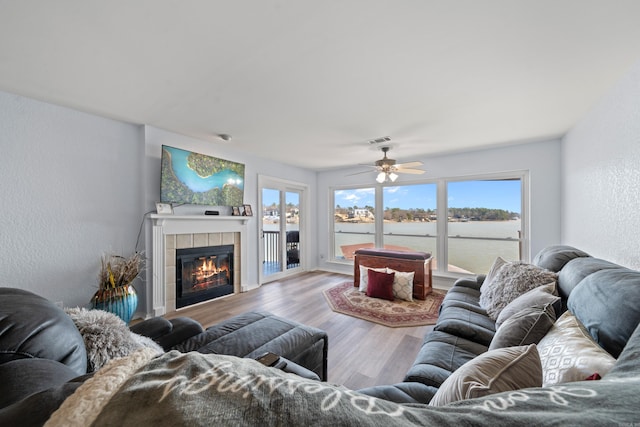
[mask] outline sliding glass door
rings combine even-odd
[[[303,261],[305,253],[304,233],[301,227],[304,212],[302,208],[305,195],[305,188],[297,184],[265,177],[260,177],[260,204],[262,219],[259,235],[260,241],[260,258],[262,267],[260,273],[260,283],[272,281],[302,270],[304,265]]]

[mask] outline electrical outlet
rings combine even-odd
[[[56,300],[55,305],[63,310],[64,306],[63,301],[57,301]]]

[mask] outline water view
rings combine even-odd
[[[519,231],[522,225],[518,219],[510,221],[484,221],[448,222],[449,247],[448,260],[450,271],[458,271],[474,273],[486,273],[497,256],[510,260],[519,260]],[[400,223],[384,222],[384,244],[419,251],[428,252],[437,258],[437,222],[406,222]],[[365,244],[373,244],[375,240],[374,223],[335,223],[335,253],[337,259],[349,259],[354,246]],[[485,240],[492,239],[510,239],[508,240]]]

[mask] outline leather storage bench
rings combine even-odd
[[[354,266],[354,286],[359,286],[360,280],[360,266],[375,268],[380,268],[387,267],[394,270],[405,272],[415,272],[413,287],[413,297],[419,299],[424,300],[432,291],[432,277],[431,264],[432,258],[430,254],[423,252],[401,251],[396,251],[384,249],[359,249],[355,251]]]
[[[328,337],[325,331],[276,316],[267,312],[248,312],[233,317],[210,327],[201,332],[170,348],[183,352],[196,351],[202,353],[222,354],[243,357],[256,358],[266,352],[272,352],[315,373],[323,381],[327,380]]]

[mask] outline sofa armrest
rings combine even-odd
[[[140,335],[146,336],[152,339],[156,342],[166,351],[188,339],[198,334],[202,333],[204,329],[200,323],[190,318],[185,317],[181,317],[169,320],[159,317],[149,319],[131,326],[131,331]]]
[[[479,291],[487,275],[480,274],[475,277],[467,278],[461,278],[457,280],[454,284],[454,286],[459,286],[474,289]]]
[[[292,373],[304,378],[313,380],[320,381],[320,377],[314,372],[285,358],[280,357],[280,361],[286,363],[281,369],[285,372]]]
[[[130,330],[135,333],[141,335],[148,337],[155,340],[171,332],[173,326],[170,321],[164,318],[160,317],[156,317],[154,318],[148,319],[130,326]]]

